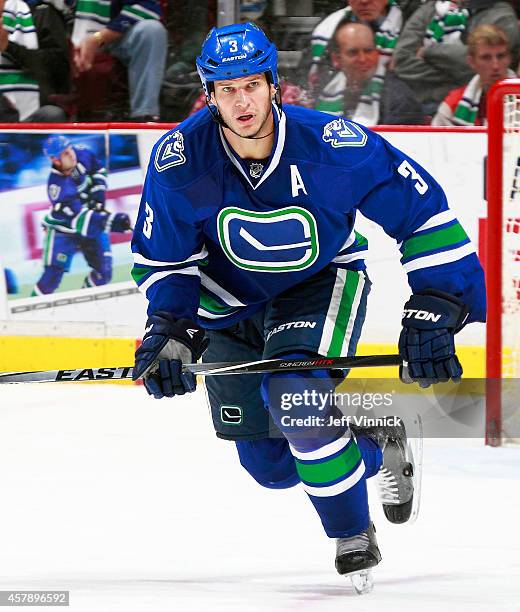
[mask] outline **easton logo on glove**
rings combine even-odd
[[[188,319],[176,319],[172,314],[165,311],[158,311],[150,316],[147,322],[143,339],[141,346],[136,350],[133,380],[143,377],[146,390],[157,399],[164,397],[171,397],[194,391],[196,387],[196,378],[191,372],[182,372],[182,364],[196,362],[205,350],[209,341],[205,337],[204,330]]]
[[[402,321],[403,328],[399,340],[399,352],[403,360],[400,370],[401,381],[408,383],[415,381],[422,387],[427,387],[431,384],[450,380],[459,381],[462,374],[462,368],[455,351],[454,336],[464,325],[468,317],[468,307],[456,297],[446,293],[432,289],[428,289],[412,296],[405,305]]]
[[[464,303],[456,297],[441,291],[432,289],[428,289],[411,296],[407,303],[405,304],[402,317],[402,325],[406,327],[414,327],[420,329],[435,329],[444,328],[458,332],[463,327],[468,316],[468,309]]]
[[[414,318],[420,320],[424,320],[428,321],[430,320],[435,322],[439,321],[442,316],[441,314],[437,314],[429,312],[423,310],[409,309],[404,309],[402,317],[405,318]]]

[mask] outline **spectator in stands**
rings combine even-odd
[[[30,1],[14,0],[6,0],[3,10],[3,25],[0,23],[0,95],[0,121],[61,122],[67,117],[62,109],[49,103],[49,95],[57,93],[65,93],[69,86],[69,68],[67,35],[63,15],[50,4]]]
[[[494,82],[508,77],[515,78],[515,74],[509,67],[511,59],[509,48],[509,42],[505,32],[496,26],[488,24],[483,24],[474,29],[468,38],[468,54],[467,61],[476,74],[467,84],[450,92],[441,104],[432,121],[432,125],[446,126],[457,125],[486,125],[486,93]]]
[[[434,115],[438,106],[450,90],[465,85],[473,75],[473,71],[466,61],[467,49],[464,40],[470,32],[483,22],[497,25],[507,32],[511,49],[518,49],[519,32],[514,11],[509,2],[498,0],[469,0],[469,11],[463,2],[458,3],[447,1],[427,0],[409,19],[402,31],[394,53],[396,75],[407,83],[414,92],[426,115]],[[504,28],[501,24],[508,24]]]
[[[520,39],[520,31],[514,8],[508,0],[469,0],[470,19],[466,33],[463,37],[463,42],[465,42],[469,34],[480,25],[485,24],[495,25],[504,31],[509,41],[509,47],[511,54],[511,66],[515,67],[519,59]]]
[[[89,71],[92,66],[97,52],[102,49],[117,57],[127,67],[130,93],[130,117],[134,122],[159,120],[159,96],[164,73],[167,49],[167,32],[161,22],[161,5],[159,0],[112,0],[108,2],[101,0],[90,0],[86,2],[79,0],[76,11],[72,39],[74,46],[74,66],[80,72]]]
[[[400,6],[393,0],[350,0],[349,5],[331,14],[316,26],[311,36],[311,46],[312,62],[308,79],[310,88],[318,86],[322,80],[321,73],[327,70],[327,53],[328,43],[332,38],[339,24],[344,21],[365,23],[371,28],[375,35],[376,46],[383,59],[388,63],[391,58],[403,24],[403,16]]]
[[[387,70],[385,58],[380,55],[376,46],[374,33],[367,25],[360,23],[352,23],[347,19],[340,22],[331,42],[331,55],[334,66],[338,71],[322,91],[316,103],[315,109],[337,115],[342,115],[365,125],[390,124],[423,123],[420,106],[407,86],[394,78],[392,72]]]

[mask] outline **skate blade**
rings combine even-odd
[[[370,593],[373,589],[374,583],[372,574],[371,569],[367,569],[345,574],[345,576],[349,577],[353,586],[355,590],[358,595],[362,595]]]
[[[407,523],[412,524],[417,520],[420,507],[421,496],[422,474],[423,452],[423,429],[422,420],[419,414],[414,415],[413,424],[405,425],[410,432],[407,441],[406,458],[413,466],[413,474],[412,479],[414,491],[411,513]]]

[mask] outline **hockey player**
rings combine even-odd
[[[103,165],[87,147],[80,145],[73,145],[65,136],[55,135],[45,140],[44,151],[53,163],[48,181],[48,194],[52,207],[43,220],[45,235],[43,256],[44,270],[33,291],[33,295],[51,294],[57,289],[65,272],[69,272],[74,254],[79,250],[83,253],[87,262],[92,269],[82,282],[84,287],[100,286],[110,282],[112,275],[112,259],[109,232],[126,232],[132,228],[128,215],[124,213],[109,214],[105,209],[106,171]]]
[[[150,303],[142,346],[136,352],[134,378],[143,377],[146,390],[156,398],[177,396],[195,390],[195,377],[181,370],[182,363],[195,361],[204,353],[204,361],[354,355],[360,334],[370,286],[363,259],[368,242],[353,229],[357,210],[378,224],[401,245],[402,260],[413,294],[405,305],[399,348],[409,379],[423,385],[460,378],[462,369],[455,353],[454,334],[468,322],[485,320],[484,276],[470,240],[448,206],[443,190],[422,167],[376,134],[348,120],[297,107],[279,107],[276,47],[251,23],[211,30],[196,64],[208,99],[208,110],[200,111],[163,137],[153,148],[133,240],[134,278]],[[365,571],[381,560],[368,508],[366,479],[385,469],[381,487],[388,487],[384,512],[393,523],[409,519],[413,490],[404,462],[405,431],[399,426],[379,431],[357,430],[355,438],[345,424],[320,427],[306,418],[312,410],[294,402],[287,420],[286,399],[310,391],[329,392],[338,383],[329,370],[303,372],[208,378],[206,383],[217,437],[235,441],[242,466],[263,486],[282,490],[301,482],[321,520],[327,536],[337,539],[336,568],[342,574]],[[269,417],[283,436],[270,438]],[[336,407],[327,404],[324,413],[334,416]]]

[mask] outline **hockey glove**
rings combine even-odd
[[[87,200],[86,205],[88,209],[93,210],[100,212],[105,211],[105,201]]]
[[[114,213],[109,215],[105,228],[105,232],[110,232],[123,233],[127,231],[132,229],[132,228],[129,216],[125,213]]]
[[[445,382],[451,379],[458,382],[462,374],[462,368],[455,351],[454,336],[464,325],[468,315],[468,307],[455,296],[433,289],[428,289],[411,296],[404,308],[402,323],[403,327],[399,340],[399,352],[404,362],[400,369],[400,378],[404,383],[418,382],[421,387],[426,388],[437,382]]]
[[[158,399],[195,391],[196,385],[196,377],[191,373],[182,371],[182,364],[196,362],[208,346],[209,340],[204,337],[204,330],[190,320],[186,319],[177,320],[169,313],[165,311],[159,311],[148,318],[142,343],[135,353],[135,366],[133,372],[133,380],[143,377],[144,385],[148,393]]]

